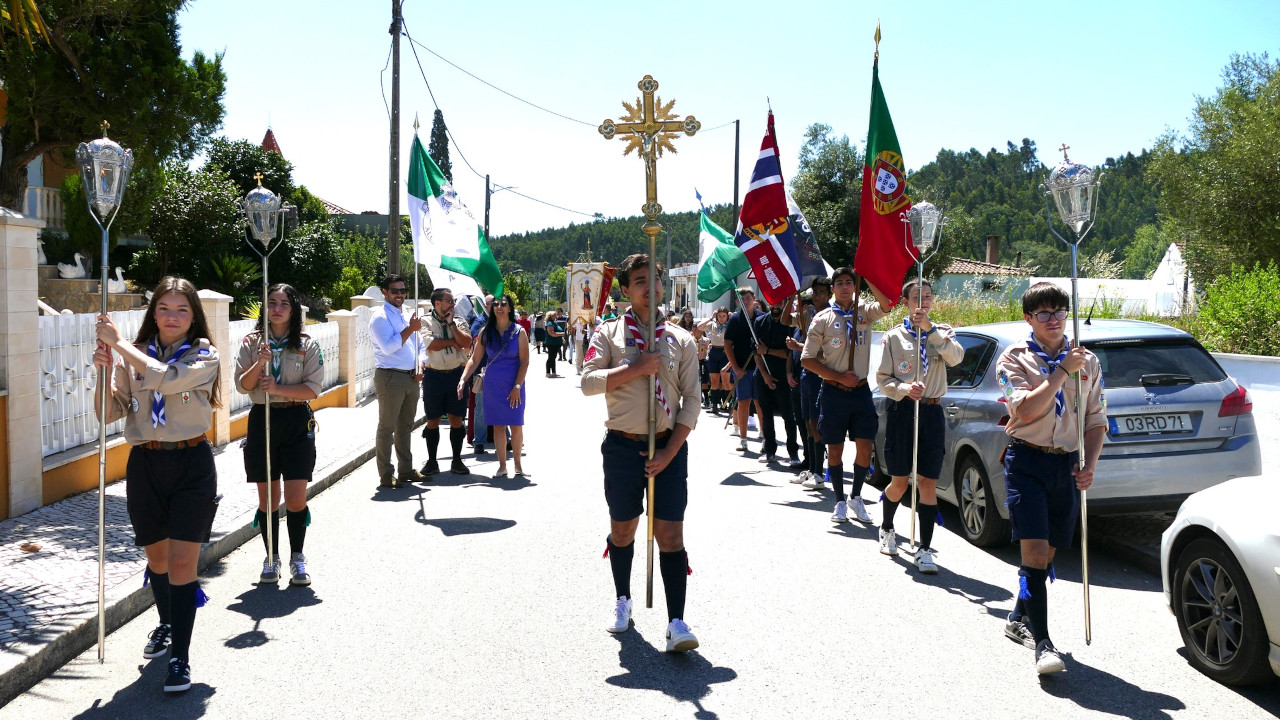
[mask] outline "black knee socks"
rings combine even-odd
[[[1019,596],[1025,612],[1024,617],[1025,621],[1032,633],[1034,640],[1037,645],[1042,641],[1050,638],[1047,629],[1047,590],[1046,586],[1047,570],[1029,567],[1025,565],[1019,568],[1020,582]]]
[[[845,500],[843,478],[843,470],[842,466],[827,466],[828,478],[832,484],[832,487],[838,503]]]
[[[275,555],[279,555],[280,540],[279,527],[280,523],[281,509],[276,509],[278,510],[270,515],[271,530],[275,545]],[[254,524],[258,527],[264,544],[264,547],[270,555],[270,548],[267,547],[267,530],[266,525],[267,517],[267,513],[260,509],[256,511]]]
[[[188,660],[190,643],[196,612],[196,594],[198,586],[197,580],[184,585],[172,585],[170,601],[172,620],[172,637],[171,658],[175,659]]]
[[[869,466],[862,466],[855,464],[854,469],[853,487],[851,492],[851,496],[856,497],[860,496],[864,483],[869,472]]]
[[[168,573],[156,573],[148,568],[147,573],[161,624],[171,624],[171,591]]]
[[[811,441],[814,451],[810,459],[809,469],[813,475],[821,477],[825,466],[825,446],[816,439]]]
[[[920,547],[924,549],[930,549],[937,515],[937,504],[926,504],[922,502],[918,504],[918,509],[920,528]]]
[[[302,553],[305,539],[306,528],[309,523],[310,517],[309,507],[305,506],[303,509],[297,512],[289,512],[286,516],[291,552],[296,553]]]
[[[434,461],[437,459],[437,454],[440,437],[440,432],[439,428],[431,428],[429,427],[425,429],[424,434],[426,441],[429,458],[429,460]]]
[[[896,501],[890,500],[886,494],[883,499],[882,504],[882,521],[881,528],[886,531],[895,529],[894,522],[894,517],[902,499],[901,497]]]
[[[667,604],[669,621],[678,618],[683,618],[686,595],[688,570],[687,553],[683,550],[672,552],[659,552],[660,573],[662,577]]]
[[[465,427],[450,427],[449,436],[454,461],[460,458],[463,444],[465,437]]]
[[[615,597],[630,597],[630,578],[635,546],[634,542],[626,546],[617,546],[613,544],[611,536],[607,540],[610,562],[615,588]]]

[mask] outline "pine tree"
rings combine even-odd
[[[447,179],[452,183],[452,166],[449,158],[448,137],[446,128],[442,113],[439,109],[435,109],[428,147],[428,154],[441,170]]]

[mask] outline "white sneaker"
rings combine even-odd
[[[763,455],[758,458],[757,462],[763,464],[771,464],[776,460],[776,455],[770,454],[766,455]]]
[[[611,633],[619,633],[626,632],[630,626],[631,620],[632,600],[626,597],[621,596],[617,598],[612,620],[606,628]]]
[[[748,429],[749,431],[753,430],[757,430],[757,424],[755,420],[754,416],[748,416]]]
[[[259,581],[260,584],[273,584],[278,582],[280,578],[280,560],[278,555],[274,557],[274,561],[270,558],[264,558],[263,566]]]
[[[821,489],[825,487],[825,477],[823,476],[811,473],[803,482],[803,486],[806,488],[815,489]]]
[[[938,568],[935,562],[936,551],[926,548],[922,548],[917,550],[915,557],[915,565],[918,571],[924,574],[937,574]]]
[[[748,449],[747,440],[743,437],[739,442],[739,451],[744,451],[744,452]]]
[[[890,557],[899,555],[896,533],[893,529],[888,530],[880,529],[879,532],[880,552]]]
[[[800,473],[791,479],[790,483],[797,484],[801,484],[806,482],[809,478],[811,474],[809,470],[805,470]]]
[[[851,507],[856,518],[859,522],[870,525],[872,521],[865,508],[864,502],[861,497],[851,497],[849,499],[849,507]]]
[[[843,501],[839,501],[836,505],[830,520],[835,523],[843,523],[847,522],[847,504]]]
[[[295,552],[291,554],[290,568],[291,574],[290,584],[296,586],[309,586],[311,583],[311,579],[307,570],[305,556],[301,553]]]
[[[669,623],[666,633],[667,643],[666,652],[687,652],[699,647],[699,642],[685,622],[679,618],[675,618]]]
[[[1035,656],[1037,671],[1040,675],[1052,674],[1064,671],[1066,669],[1065,664],[1058,652],[1049,640],[1044,640],[1036,647]]]

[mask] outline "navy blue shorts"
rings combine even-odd
[[[817,420],[820,414],[819,397],[822,385],[821,377],[807,370],[802,370],[799,383],[800,399],[800,417],[805,420]]]
[[[878,418],[872,398],[869,383],[864,383],[850,392],[824,382],[819,393],[819,406],[818,429],[822,443],[829,445],[841,444],[847,439],[874,439],[878,428]]]
[[[890,476],[909,476],[911,471],[913,439],[915,431],[915,402],[909,399],[899,402],[889,401],[888,405],[885,444],[885,451]],[[939,478],[945,452],[945,417],[940,404],[921,404],[919,434],[920,444],[917,459],[918,476],[935,480]]]
[[[462,376],[463,366],[447,371],[440,371],[424,368],[422,384],[422,398],[426,419],[431,420],[446,415],[465,417],[468,404],[469,388],[464,388],[461,399],[457,394],[457,386]]]
[[[708,352],[707,361],[708,369],[711,374],[715,374],[720,373],[724,369],[728,362],[727,357],[722,346],[711,346]]]
[[[648,440],[631,440],[612,433],[606,433],[601,449],[603,459],[604,489],[611,520],[618,522],[628,521],[643,515],[647,481],[644,472],[644,458],[642,453],[647,453]],[[655,480],[654,515],[656,519],[682,523],[687,502],[687,473],[688,447],[687,442]],[[656,448],[660,450],[665,447],[669,437],[656,440]]]
[[[305,405],[271,409],[271,461],[272,481],[287,480],[312,480],[316,459],[316,443],[313,431],[308,438],[309,423],[313,416],[309,407]],[[266,481],[265,412],[263,404],[254,404],[248,416],[248,431],[243,444],[243,458],[247,481],[251,483],[262,483]]]
[[[206,442],[192,447],[169,450],[152,450],[138,445],[131,448],[126,465],[126,494],[128,514],[135,534],[135,544],[143,547],[168,539],[200,543],[208,542],[220,497],[217,493],[217,476],[211,446]]]
[[[1079,495],[1072,473],[1077,461],[1077,453],[1049,453],[1014,442],[1008,448],[1004,460],[1007,495],[1006,501],[1014,540],[1047,539],[1052,547],[1059,549],[1070,548],[1079,512]]]
[[[748,401],[752,401],[757,399],[755,383],[756,373],[754,366],[749,370],[739,379],[730,371],[731,378],[734,378],[736,382],[735,389],[735,397],[739,402]]]

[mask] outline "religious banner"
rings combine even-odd
[[[791,227],[785,188],[780,168],[779,154],[774,127],[774,115],[769,111],[766,132],[743,204],[734,241],[749,261],[763,297],[771,305],[780,304],[800,288],[799,261]]]
[[[568,324],[571,328],[579,319],[585,320],[588,326],[593,326],[599,311],[599,301],[602,294],[607,295],[610,289],[605,285],[602,290],[606,263],[570,263],[567,274],[568,296]]]
[[[596,315],[603,318],[605,314],[605,309],[609,302],[613,282],[617,269],[606,264],[604,267],[603,276],[600,285],[602,290],[598,293],[599,297],[596,301]]]
[[[904,242],[904,224],[901,220],[912,205],[908,195],[904,162],[894,127],[878,77],[878,47],[873,67],[871,103],[860,208],[859,239],[854,261],[854,270],[896,305],[906,274],[916,259],[914,244],[908,249]],[[880,31],[877,27],[877,45]]]

